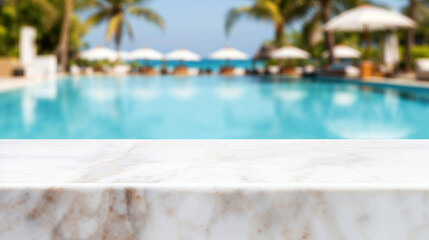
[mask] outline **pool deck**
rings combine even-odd
[[[414,77],[406,76],[402,76],[404,77],[388,78],[372,78],[364,80],[358,80],[366,83],[381,84],[396,85],[396,86],[413,87],[429,89],[429,81],[418,80]]]
[[[14,77],[16,78],[0,78],[0,91],[6,91],[27,86],[33,84],[40,82],[39,80],[35,80],[24,78],[18,77]]]
[[[26,239],[31,236],[35,239],[178,239],[219,239],[226,240],[269,239],[314,240],[324,239],[377,240],[381,239],[398,240],[407,239],[426,240],[429,235],[429,140],[423,140],[160,140],[0,140],[0,239]]]
[[[370,78],[372,79],[365,80],[362,82],[367,82],[385,84],[394,84],[402,86],[407,86],[418,87],[429,88],[429,81],[425,81],[407,78]]]
[[[0,92],[8,91],[12,90],[17,89],[35,84],[46,81],[50,81],[58,79],[58,78],[66,76],[67,75],[59,74],[58,76],[54,77],[39,77],[32,79],[22,77],[4,78],[0,78]]]

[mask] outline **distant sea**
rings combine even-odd
[[[220,67],[225,65],[227,61],[220,60],[216,60],[204,59],[198,62],[183,62],[188,68],[209,69],[213,71],[217,71],[221,68]],[[179,64],[179,61],[169,61],[165,62],[159,61],[151,61],[153,60],[149,61],[149,65],[157,69],[161,68],[161,66],[166,65],[168,69],[172,69]],[[244,68],[244,69],[248,68],[252,68],[252,60],[231,60],[230,65],[237,68]],[[258,61],[255,63],[255,67],[263,67],[264,63],[262,61]],[[144,65],[146,65],[146,61],[144,60],[138,60],[139,64],[143,66]]]

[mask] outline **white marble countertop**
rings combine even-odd
[[[78,184],[83,183],[106,184],[208,184],[215,185],[254,184],[271,185],[304,184],[347,184],[424,184],[429,184],[429,141],[424,140],[215,140],[0,140],[0,185],[22,184],[26,185],[41,184]]]
[[[397,240],[427,240],[429,235],[429,141],[405,140],[381,141],[349,140],[162,140],[0,140],[0,239],[11,240],[31,239],[40,240],[114,240],[119,239],[162,240],[264,240],[268,239],[313,240],[378,240],[382,239]]]

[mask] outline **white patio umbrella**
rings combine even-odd
[[[245,53],[233,48],[229,46],[214,52],[208,56],[211,58],[209,59],[222,60],[226,60],[228,66],[230,60],[246,60],[248,59],[248,55]]]
[[[132,53],[125,51],[121,51],[120,53],[119,51],[119,56],[120,60],[125,61],[131,60],[130,55]]]
[[[153,49],[145,47],[138,49],[130,53],[130,58],[133,60],[146,60],[147,63],[150,60],[162,60],[163,58],[163,54]]]
[[[340,45],[335,46],[333,50],[334,54],[334,57],[337,59],[349,59],[360,58],[361,54],[358,50],[342,44],[338,44]],[[329,52],[327,51],[326,51],[322,53],[322,57],[326,58],[329,56]]]
[[[385,39],[384,52],[384,63],[388,65],[396,65],[400,60],[398,38],[393,34],[391,33],[387,35]]]
[[[366,45],[366,55],[368,55],[370,45],[369,32],[373,31],[388,30],[392,30],[404,28],[415,28],[415,22],[407,17],[390,10],[366,4],[361,6],[344,12],[325,24],[324,29],[325,31],[348,32],[364,32]]]
[[[93,61],[96,60],[106,60],[115,61],[118,57],[118,53],[115,51],[105,47],[100,46],[81,52],[80,55],[81,58]]]
[[[301,49],[289,45],[273,51],[271,54],[271,58],[276,59],[308,59],[310,56],[311,55],[307,52]]]
[[[186,49],[182,48],[180,48],[165,55],[165,59],[168,60],[188,61],[200,61],[201,59],[201,57],[197,54]]]

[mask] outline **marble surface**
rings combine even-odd
[[[145,141],[123,140],[70,141],[46,140],[0,140],[0,239],[63,240],[108,240],[112,239],[165,240],[197,239],[220,240],[274,239],[303,240],[381,240],[429,240],[429,140],[407,140],[376,141],[360,140],[197,140],[187,141],[179,140]]]
[[[0,140],[0,184],[54,184],[77,183],[129,183],[150,184],[155,183],[178,184],[260,184],[329,184],[376,183],[383,184],[398,183],[429,184],[429,141],[421,140],[389,140],[385,141],[375,140],[159,140],[60,140]]]

